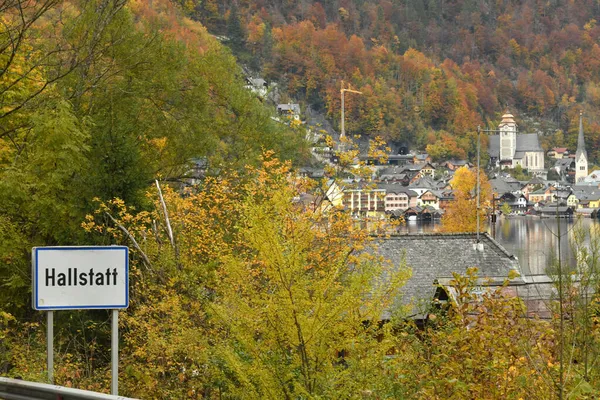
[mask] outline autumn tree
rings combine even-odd
[[[481,224],[480,229],[485,221],[489,205],[491,190],[488,180],[484,173],[480,172],[479,194],[477,191],[477,170],[474,168],[462,167],[456,171],[454,176],[450,183],[453,190],[454,199],[450,204],[442,218],[442,223],[441,230],[445,232],[475,232],[477,229],[477,219],[479,214],[479,220]],[[479,210],[478,207],[478,195],[479,197]]]
[[[348,214],[303,207],[294,200],[309,187],[308,182],[290,177],[290,164],[280,162],[267,152],[261,167],[248,169],[248,175],[209,179],[200,187],[186,191],[184,196],[167,188],[161,194],[154,192],[155,212],[136,212],[118,200],[102,204],[85,224],[85,228],[135,247],[132,274],[133,293],[129,312],[122,319],[126,346],[121,357],[131,368],[121,384],[129,394],[139,397],[210,397],[212,392],[242,398],[301,396],[351,397],[364,392],[386,393],[391,382],[382,376],[385,371],[385,355],[390,349],[390,329],[380,325],[380,317],[391,307],[407,274],[403,267],[390,265],[377,256],[367,230],[357,228]],[[131,237],[146,238],[144,245],[132,245]]]
[[[525,312],[521,301],[509,292],[508,281],[516,277],[516,271],[510,275],[504,283],[494,288],[485,288],[484,279],[477,277],[477,268],[470,268],[464,276],[456,275],[445,284],[445,289],[453,292],[453,300],[448,306],[432,311],[423,331],[418,334],[420,340],[407,341],[398,340],[399,351],[398,358],[390,363],[392,371],[398,373],[403,396],[408,398],[429,399],[513,398],[544,399],[553,398],[554,391],[549,368],[557,361],[548,342],[554,337],[545,324],[538,321],[531,322],[524,318]]]
[[[508,216],[512,211],[512,209],[508,203],[509,202],[504,202],[501,207],[500,210],[505,216]]]

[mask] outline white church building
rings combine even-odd
[[[545,175],[547,172],[544,167],[544,152],[540,144],[538,134],[522,134],[518,132],[518,126],[515,121],[513,115],[507,112],[502,116],[502,120],[498,127],[499,134],[489,136],[489,146],[488,150],[490,157],[490,162],[492,166],[504,168],[514,168],[519,165],[533,175]]]

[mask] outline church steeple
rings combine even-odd
[[[583,119],[582,112],[580,112],[579,127],[578,142],[575,160],[576,162],[575,183],[581,182],[588,174],[588,170],[587,153],[585,147],[585,143],[583,129]]]
[[[577,152],[578,156],[581,152],[585,153],[585,154],[587,158],[587,153],[585,147],[584,135],[583,130],[583,124],[582,111],[580,111],[579,126],[578,143]]]

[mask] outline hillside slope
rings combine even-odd
[[[339,90],[342,79],[363,92],[364,96],[349,96],[347,130],[352,133],[372,135],[381,134],[390,140],[408,141],[420,148],[436,141],[442,151],[454,155],[473,155],[473,133],[478,125],[495,125],[507,107],[516,115],[523,131],[541,129],[526,122],[538,121],[547,137],[544,141],[546,147],[557,145],[575,146],[577,118],[580,109],[584,110],[586,137],[592,149],[600,148],[600,126],[596,111],[600,105],[600,29],[596,22],[600,16],[600,6],[593,0],[573,1],[490,1],[456,0],[404,1],[346,0],[321,2],[309,0],[298,2],[279,0],[246,1],[213,0],[197,3],[186,1],[189,12],[214,32],[228,36],[232,47],[242,61],[262,69],[267,77],[284,83],[291,95],[327,112],[330,118],[336,119],[340,108]],[[596,163],[600,154],[594,149],[590,155]],[[555,138],[556,127],[565,133]]]

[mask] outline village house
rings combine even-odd
[[[567,157],[569,154],[567,148],[561,147],[555,147],[547,152],[547,156],[550,158],[558,160]]]
[[[429,177],[424,177],[413,181],[409,184],[409,188],[417,193],[420,197],[425,191],[430,190],[437,190],[439,189],[435,180]]]
[[[574,193],[570,193],[566,200],[567,206],[572,208],[574,209],[579,207],[579,200],[575,194]]]
[[[554,168],[560,179],[567,182],[574,183],[575,181],[575,175],[576,165],[574,155],[568,156],[564,158],[556,160]]]
[[[517,213],[518,214],[522,214],[526,212],[528,208],[528,202],[527,198],[523,195],[515,195],[509,192],[506,192],[496,200],[498,200],[498,206],[502,207],[503,204],[507,204],[511,208],[511,212]]]
[[[380,184],[376,187],[385,192],[384,209],[385,212],[390,212],[400,210],[406,210],[407,208],[417,206],[417,193],[403,186],[396,184]]]
[[[415,171],[414,173],[407,172],[403,166],[393,166],[379,170],[379,181],[390,183],[399,183],[403,185],[403,186],[407,186],[412,178],[419,173]]]
[[[413,156],[413,162],[414,164],[418,164],[431,163],[432,161],[431,157],[426,153],[421,153],[423,154],[417,154]]]
[[[343,207],[344,191],[343,187],[338,184],[335,180],[331,179],[327,182],[323,204],[324,210],[335,208],[339,208]]]
[[[455,171],[459,168],[463,167],[464,166],[468,168],[472,168],[473,166],[472,164],[465,160],[456,160],[452,159],[441,163],[441,167],[443,167],[449,170],[450,171]]]
[[[378,238],[377,243],[377,253],[396,265],[407,265],[413,273],[402,288],[402,293],[394,306],[402,308],[404,317],[413,319],[419,324],[424,323],[433,309],[438,308],[446,302],[457,300],[452,296],[456,293],[453,284],[453,273],[465,274],[468,268],[474,267],[478,269],[477,287],[472,289],[483,292],[488,288],[501,287],[507,280],[509,284],[501,290],[508,296],[517,296],[521,298],[525,307],[524,312],[530,316],[534,315],[544,318],[549,318],[548,300],[552,295],[552,281],[546,276],[527,277],[522,274],[518,260],[487,234],[480,234],[478,243],[476,234],[413,234],[392,236],[388,238]],[[392,314],[386,313],[382,319],[389,319]],[[511,275],[520,275],[510,280]]]
[[[246,77],[246,83],[245,88],[250,90],[260,98],[263,99],[267,96],[269,85],[264,79],[260,78],[256,78]]]
[[[421,166],[418,176],[420,178],[422,178],[427,176],[433,179],[434,178],[436,169],[431,163],[427,162]]]
[[[411,207],[404,211],[401,215],[404,217],[406,221],[431,221],[442,218],[443,211],[434,208],[429,206],[414,206],[416,207]]]
[[[380,165],[401,166],[413,163],[414,159],[414,155],[410,154],[390,154],[382,160],[382,157],[366,155],[360,155],[359,158],[362,161],[367,165]]]
[[[523,185],[521,189],[521,193],[528,199],[529,199],[529,194],[544,188],[548,186],[546,182],[538,177],[535,177],[532,179],[524,185]]]
[[[277,112],[282,116],[290,117],[296,120],[300,120],[300,116],[301,112],[300,105],[295,103],[290,103],[286,104],[278,104],[277,107]]]
[[[576,185],[572,188],[573,190],[572,195],[576,196],[577,202],[577,208],[581,209],[585,208],[594,209],[600,208],[600,188],[598,188],[598,185]]]
[[[414,158],[412,154],[395,154],[393,155],[389,155],[388,158],[388,164],[391,165],[405,165],[412,162]]]
[[[450,205],[455,199],[453,190],[449,189],[443,189],[445,190],[441,190],[437,191],[439,205],[439,209],[444,211],[447,210]]]
[[[508,183],[501,177],[496,177],[489,180],[492,191],[494,198],[497,198],[501,196],[506,193],[513,193],[515,188]]]
[[[434,190],[427,190],[418,197],[417,202],[417,206],[424,207],[431,207],[436,210],[440,209],[439,197]]]
[[[563,218],[568,218],[572,217],[574,213],[573,208],[569,207],[566,205],[559,205],[556,203],[551,203],[553,204],[548,204],[537,209],[538,215],[543,218],[554,218],[558,217]]]
[[[384,215],[385,211],[385,190],[373,188],[357,188],[355,189],[345,189],[343,197],[343,205],[351,214],[361,217],[380,217]]]
[[[548,186],[550,187],[540,189],[540,190],[530,193],[528,198],[529,202],[536,204],[541,203],[548,203],[554,201],[554,193],[556,188],[552,186]]]

